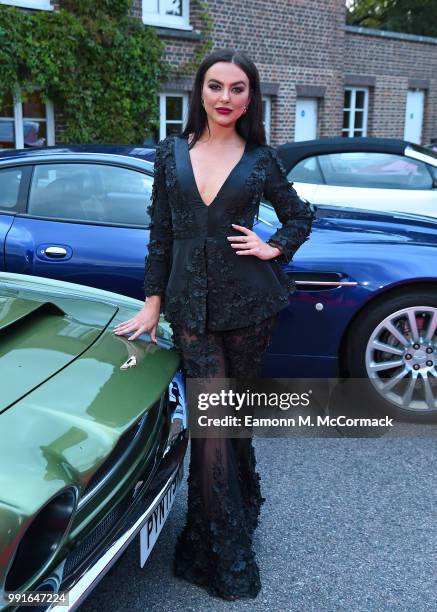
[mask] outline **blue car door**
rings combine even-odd
[[[6,238],[13,223],[15,214],[24,209],[25,203],[26,186],[31,172],[31,167],[12,166],[6,166],[0,169],[0,271],[6,271],[5,254],[5,246]]]
[[[7,271],[54,278],[104,289],[139,299],[144,299],[143,281],[144,273],[144,261],[148,239],[146,210],[150,200],[153,178],[133,167],[102,163],[64,161],[56,162],[35,164],[29,186],[27,211],[16,215],[6,238],[5,251],[5,267]]]

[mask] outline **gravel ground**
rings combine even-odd
[[[80,612],[161,611],[201,612],[227,610],[319,612],[437,611],[437,548],[436,499],[437,449],[434,439],[427,437],[427,426],[400,425],[383,438],[338,438],[328,429],[320,439],[303,436],[284,439],[254,438],[263,494],[267,499],[262,509],[261,523],[254,536],[254,546],[261,572],[262,590],[256,600],[228,602],[211,597],[202,589],[173,577],[171,570],[172,554],[177,535],[184,524],[187,490],[188,452],[185,461],[185,479],[160,538],[143,570],[139,565],[139,541],[133,542],[126,553],[80,608]],[[406,437],[413,431],[417,437]]]

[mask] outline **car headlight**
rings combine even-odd
[[[70,525],[77,500],[77,493],[75,489],[70,488],[63,491],[50,500],[35,516],[23,536],[18,547],[11,567],[7,575],[5,585],[5,591],[17,591],[24,585],[54,556]]]

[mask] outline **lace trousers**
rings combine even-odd
[[[178,537],[174,553],[173,571],[175,575],[205,588],[211,595],[230,600],[241,598],[256,598],[261,588],[259,571],[252,545],[252,536],[257,525],[261,506],[265,499],[260,492],[260,477],[256,470],[256,462],[252,438],[191,438],[190,464],[188,478],[188,507],[185,527]],[[259,375],[262,358],[270,342],[277,318],[276,314],[260,323],[229,331],[210,332],[200,335],[179,326],[172,326],[175,347],[181,352],[182,368],[187,378],[255,378]]]

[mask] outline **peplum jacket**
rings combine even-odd
[[[283,271],[281,265],[289,262],[302,243],[308,239],[315,216],[314,208],[308,201],[301,199],[287,179],[285,170],[274,147],[247,143],[242,157],[230,172],[210,206],[203,202],[197,187],[189,153],[188,140],[181,136],[171,135],[160,141],[156,151],[154,180],[150,205],[148,209],[151,221],[148,254],[145,259],[144,296],[161,295],[161,308],[168,321],[199,333],[234,329],[260,322],[287,306],[289,297],[295,290],[295,283]],[[231,227],[233,223],[252,229],[263,195],[272,204],[282,225],[268,241],[281,250],[281,255],[266,262],[253,255],[237,255],[226,237],[244,234]]]

